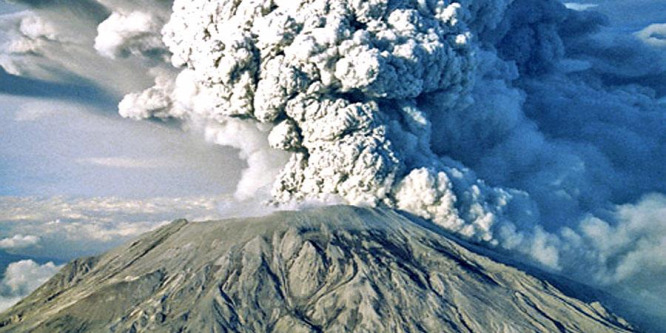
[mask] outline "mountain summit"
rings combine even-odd
[[[103,255],[74,261],[33,294],[0,316],[0,332],[555,332],[629,332],[633,330],[624,320],[609,313],[597,302],[589,304],[567,296],[549,283],[473,251],[426,223],[389,210],[336,206],[296,212],[280,212],[270,216],[195,223],[179,220]]]

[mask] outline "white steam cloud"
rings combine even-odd
[[[659,22],[631,35],[604,28],[608,20],[591,7],[551,0],[374,0],[370,1],[324,0],[172,1],[145,0],[133,5],[124,1],[89,1],[104,8],[104,18],[97,18],[94,46],[108,61],[139,62],[152,68],[144,75],[155,82],[153,87],[126,95],[118,107],[123,117],[175,119],[217,144],[235,147],[247,165],[235,193],[237,200],[269,196],[276,205],[315,200],[397,208],[422,217],[464,237],[523,256],[574,277],[633,296],[654,293],[666,296],[663,280],[649,277],[666,275],[663,254],[666,249],[664,218],[666,183],[666,63],[663,53],[665,27]],[[18,30],[22,40],[54,40],[64,30],[26,21]],[[173,66],[160,62],[169,57]]]

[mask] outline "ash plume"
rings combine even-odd
[[[184,108],[144,107],[121,108],[124,115],[136,118],[151,116],[183,118],[225,124],[243,119],[265,125],[270,148],[285,151],[291,155],[274,182],[271,195],[276,203],[335,197],[352,204],[389,206],[409,211],[474,239],[490,241],[493,237],[491,229],[503,218],[503,212],[513,196],[524,196],[518,191],[492,188],[476,178],[471,171],[431,149],[432,135],[431,113],[441,113],[468,103],[474,83],[479,46],[472,41],[475,35],[499,24],[501,10],[506,4],[487,3],[401,2],[380,1],[362,2],[333,1],[297,2],[204,2],[176,1],[170,22],[163,29],[164,41],[171,52],[173,65],[187,68],[177,81],[194,80],[195,96],[205,95],[206,107]],[[179,95],[181,84],[174,87],[155,86],[141,95]],[[438,100],[437,109],[424,109],[422,99]],[[249,130],[247,137],[258,137]],[[183,105],[176,97],[174,104]]]

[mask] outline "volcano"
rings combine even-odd
[[[294,212],[280,212],[269,216],[206,222],[175,221],[134,241],[100,256],[75,260],[34,293],[0,316],[0,332],[630,332],[634,330],[625,320],[609,312],[598,302],[587,302],[568,296],[546,280],[491,258],[473,245],[452,238],[432,224],[391,210],[345,206],[333,206]]]

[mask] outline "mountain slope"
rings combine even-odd
[[[205,332],[566,332],[626,332],[632,330],[623,320],[612,315],[597,303],[588,304],[564,295],[549,283],[475,253],[422,224],[387,210],[337,206],[298,212],[282,212],[267,217],[195,223],[179,220],[99,257],[75,260],[43,286],[0,317],[0,332]]]

